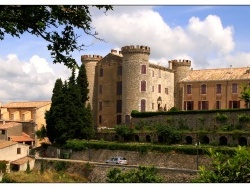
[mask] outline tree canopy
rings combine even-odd
[[[212,164],[211,165],[208,169],[203,166],[200,167],[199,178],[194,182],[211,183],[249,183],[250,181],[250,152],[249,148],[239,146],[235,151],[234,155],[230,156],[232,155],[217,152],[212,149],[209,149],[209,154],[212,160]]]
[[[134,169],[127,171],[123,171],[122,173],[121,169],[117,168],[113,168],[108,172],[107,177],[107,182],[110,183],[159,183],[163,182],[163,181],[162,177],[157,174],[157,169],[154,167],[149,167],[139,166],[138,169]]]
[[[103,40],[97,37],[97,32],[92,30],[94,29],[91,26],[92,18],[91,20],[90,8],[95,7],[100,10],[100,9],[104,9],[104,11],[112,10],[112,6],[106,5],[95,5],[91,6],[85,5],[27,5],[29,6],[21,5],[2,5],[0,8],[0,40],[4,40],[6,34],[10,34],[11,36],[20,38],[20,36],[26,32],[41,38],[48,42],[47,48],[50,52],[53,59],[53,63],[64,63],[67,67],[72,68],[78,66],[75,60],[72,56],[72,52],[76,50],[81,51],[85,45],[83,44],[78,44],[78,40],[80,36],[76,34],[74,28],[82,30],[85,34],[93,36],[97,39]]]
[[[63,83],[62,83],[61,79],[57,79],[53,91],[51,107],[49,111],[47,111],[45,115],[47,135],[51,143],[65,144],[67,140],[72,139],[85,139],[89,140],[94,136],[95,132],[93,122],[93,117],[92,117],[90,104],[86,105],[84,100],[88,98],[88,90],[82,92],[83,88],[81,82],[77,84],[77,80],[82,80],[78,77],[85,77],[87,78],[85,74],[80,71],[76,79],[75,74],[75,68],[72,68],[72,74],[68,80]]]

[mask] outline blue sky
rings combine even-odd
[[[166,66],[168,66],[168,61],[174,59],[191,59],[193,69],[207,69],[227,67],[231,65],[234,67],[250,66],[250,23],[248,20],[250,17],[250,6],[240,6],[230,5],[224,6],[216,5],[202,6],[198,5],[194,6],[189,5],[181,6],[168,5],[162,6],[148,6],[144,5],[138,6],[133,5],[127,6],[120,6],[114,6],[114,11],[109,11],[106,15],[99,11],[92,9],[93,21],[92,25],[99,34],[106,42],[97,41],[88,36],[81,37],[81,42],[87,45],[94,43],[93,45],[80,52],[72,53],[79,64],[81,55],[89,54],[93,54],[105,56],[109,53],[111,49],[119,49],[123,46],[128,45],[145,45],[151,47],[150,62]],[[4,41],[0,41],[0,103],[15,101],[50,100],[56,78],[68,79],[70,72],[63,64],[53,64],[46,43],[42,39],[28,34],[23,34],[20,39],[6,36]],[[78,34],[83,34],[79,30]]]

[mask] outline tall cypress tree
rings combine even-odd
[[[82,65],[80,66],[78,75],[77,80],[77,84],[79,88],[81,93],[82,102],[85,106],[87,101],[88,101],[89,97],[88,98],[89,90],[88,88],[89,84],[87,78],[86,69],[84,64],[80,64]]]
[[[63,88],[63,84],[61,79],[57,79],[55,83],[51,100],[52,103],[51,104],[50,110],[45,113],[47,135],[51,143],[55,143],[54,142],[58,136],[57,127],[58,120],[59,120],[64,117],[63,108],[63,101],[64,97]]]

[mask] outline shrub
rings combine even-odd
[[[225,123],[227,121],[228,117],[226,114],[221,113],[217,113],[216,116],[216,121],[220,122],[221,123]]]
[[[239,117],[238,118],[239,122],[244,123],[249,122],[250,120],[250,115],[245,114],[241,114],[237,116]]]

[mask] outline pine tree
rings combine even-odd
[[[89,97],[88,96],[89,90],[88,88],[89,84],[87,78],[86,69],[84,64],[83,63],[80,67],[77,79],[77,84],[80,90],[81,94],[82,102],[84,105],[85,107],[87,100],[88,102]]]

